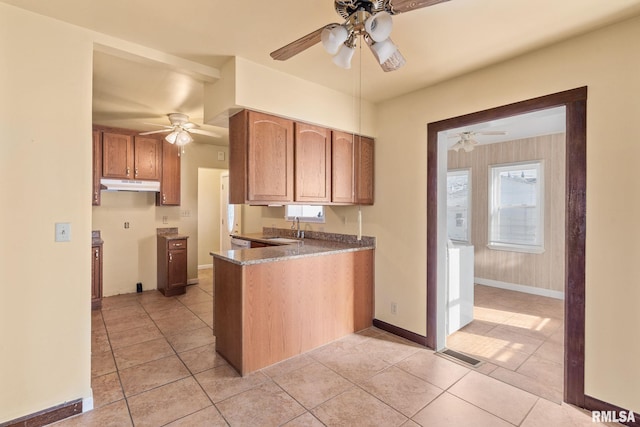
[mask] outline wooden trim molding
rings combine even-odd
[[[565,310],[564,401],[580,407],[585,407],[584,381],[585,369],[585,264],[586,230],[586,116],[587,86],[448,119],[427,124],[427,285],[427,346],[435,349],[437,329],[437,253],[438,242],[437,229],[437,181],[438,133],[446,130],[558,106],[566,106],[566,170],[565,285]]]
[[[380,320],[373,318],[373,326],[385,331],[403,338],[423,346],[426,346],[426,337],[407,330]]]
[[[83,403],[82,399],[77,399],[72,401],[25,416],[8,422],[0,424],[1,427],[38,427],[50,424],[75,415],[79,414],[83,412]]]
[[[630,414],[631,411],[603,401],[585,394],[584,399],[585,404],[584,408],[591,411],[601,411],[608,412],[612,415],[620,416],[621,413],[624,412],[626,421],[625,422],[617,421],[624,425],[634,427],[640,427],[640,414],[633,412],[633,418]],[[632,418],[632,421],[628,421],[629,418]]]

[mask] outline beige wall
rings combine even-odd
[[[0,423],[75,399],[90,397],[90,346],[91,324],[90,308],[91,182],[91,104],[92,44],[90,39],[73,27],[0,3],[0,129],[0,193],[3,199],[0,216],[3,229],[0,248]],[[71,223],[71,242],[54,243],[54,226],[58,221]]]
[[[640,383],[640,340],[635,338],[634,325],[640,324],[640,285],[640,246],[637,238],[640,234],[640,196],[637,180],[637,160],[640,156],[640,129],[634,126],[640,114],[640,104],[635,94],[640,93],[640,57],[634,44],[627,41],[640,39],[640,17],[514,59],[380,104],[377,112],[381,123],[376,141],[376,204],[370,217],[373,233],[379,239],[376,254],[376,317],[417,333],[426,334],[426,197],[427,123],[582,86],[588,85],[587,140],[586,356],[586,394],[628,409],[640,411],[640,395],[636,386]],[[398,315],[392,316],[388,308],[391,300],[398,302]]]
[[[448,151],[448,169],[460,169],[467,168],[471,170],[471,231],[475,257],[475,277],[512,284],[528,286],[555,291],[564,292],[564,274],[565,168],[565,141],[564,134],[555,134],[495,144],[477,146],[472,152],[461,151]],[[544,202],[544,253],[536,254],[488,249],[488,186],[489,166],[498,164],[530,161],[543,160]]]
[[[103,241],[103,295],[107,296],[135,292],[135,284],[141,281],[144,290],[155,289],[157,285],[157,248],[156,229],[162,227],[178,227],[180,233],[188,236],[188,280],[197,280],[198,251],[198,168],[228,168],[228,147],[194,143],[185,146],[181,158],[181,206],[155,206],[155,193],[115,192],[102,192],[102,204],[93,208],[92,226],[94,230],[100,230]],[[225,152],[224,161],[217,161],[217,151]],[[124,228],[124,222],[129,222],[129,229]],[[163,224],[163,216],[167,216],[167,221]]]
[[[206,168],[198,168],[198,257],[197,264],[199,268],[203,267],[212,266],[212,259],[210,252],[219,250],[220,246],[221,217],[220,212],[220,193],[221,175],[225,170]]]

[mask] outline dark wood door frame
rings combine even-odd
[[[427,124],[428,141],[427,182],[427,346],[435,349],[437,329],[437,249],[438,245],[437,216],[438,133],[446,130],[558,106],[566,106],[566,168],[565,279],[565,296],[564,377],[564,401],[581,407],[585,405],[584,381],[585,369],[585,250],[586,228],[586,116],[587,86],[570,90]]]

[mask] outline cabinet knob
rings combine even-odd
[[[99,251],[97,248],[95,251],[95,258],[98,259],[99,257]]]
[[[138,174],[138,168],[135,168],[134,173],[135,176],[139,175]]]
[[[183,245],[181,243],[177,243],[173,245],[177,247],[179,247]]]
[[[169,262],[172,262],[172,255],[173,254],[169,253]]]
[[[163,193],[162,197],[162,201],[163,203],[166,202],[166,194]]]
[[[127,167],[126,170],[126,175],[129,176],[130,174],[130,168]]]

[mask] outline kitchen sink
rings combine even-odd
[[[277,237],[269,237],[264,239],[272,242],[286,244],[301,243],[301,240],[287,238]]]

